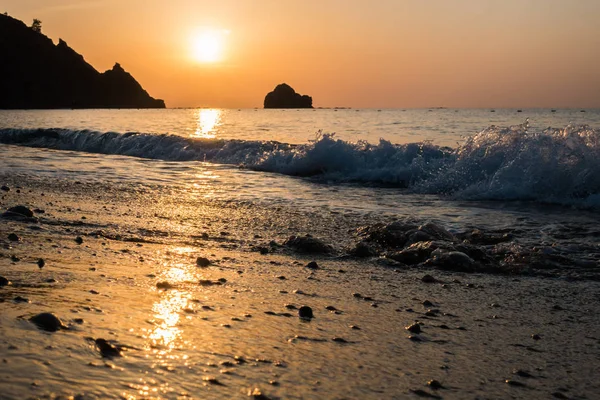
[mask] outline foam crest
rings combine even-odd
[[[540,131],[531,131],[528,122],[521,125],[506,127],[491,126],[469,138],[461,145],[454,149],[426,142],[397,145],[382,139],[376,144],[361,141],[354,143],[336,139],[334,134],[319,133],[315,140],[299,145],[267,141],[257,141],[187,138],[174,135],[158,135],[134,132],[123,133],[60,129],[0,129],[0,142],[9,144],[96,153],[121,155],[173,161],[203,161],[241,166],[249,169],[317,179],[330,182],[393,186],[407,188],[412,192],[448,195],[458,199],[477,200],[526,200],[600,208],[600,133],[591,127],[570,125],[560,129],[550,128]]]

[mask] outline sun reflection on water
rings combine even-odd
[[[199,109],[197,115],[197,128],[195,132],[195,136],[201,138],[215,138],[217,133],[217,129],[221,124],[221,110],[217,109]]]

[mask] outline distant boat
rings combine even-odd
[[[517,112],[520,113],[523,111],[520,109],[518,109]]]
[[[585,113],[587,111],[585,110],[580,110],[581,113]]]
[[[554,113],[558,110],[555,109],[551,109],[551,112]]]
[[[489,111],[491,112],[497,112],[493,109],[491,110]]]

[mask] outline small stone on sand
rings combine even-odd
[[[61,320],[55,315],[51,313],[41,313],[31,317],[29,320],[33,323],[39,328],[46,331],[51,332],[55,332],[65,327]]]
[[[310,319],[314,318],[314,316],[312,308],[308,306],[301,306],[298,312],[299,317],[303,319]]]
[[[435,380],[431,380],[427,382],[427,385],[433,389],[436,390],[443,388],[443,386],[439,381]]]
[[[15,206],[8,209],[8,212],[22,215],[29,218],[33,217],[34,213],[28,207],[20,205],[16,206]]]
[[[197,266],[202,267],[206,267],[210,265],[211,263],[212,262],[208,259],[204,257],[198,257],[196,261]]]
[[[173,285],[166,281],[163,281],[156,283],[156,287],[159,289],[170,289],[174,287]]]
[[[310,261],[306,266],[306,268],[315,270],[320,268],[318,264],[314,261]]]
[[[97,338],[99,339],[95,339],[95,343],[102,356],[106,358],[118,357],[122,356],[120,349],[115,346],[111,344],[106,340],[102,338]]]

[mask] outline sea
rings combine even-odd
[[[125,399],[200,398],[443,398],[594,398],[600,390],[594,380],[598,363],[598,284],[600,272],[600,109],[211,109],[146,110],[0,110],[0,283],[0,369],[2,398],[121,398]],[[36,322],[41,312],[52,312],[63,320],[56,333]],[[298,318],[300,306],[311,306],[316,318],[308,321]],[[6,210],[20,204],[32,210],[32,217]]]
[[[414,217],[422,221],[434,221],[455,232],[475,228],[496,231],[511,229],[522,232],[519,239],[528,246],[558,246],[556,237],[572,239],[577,244],[585,243],[585,254],[576,255],[597,263],[600,258],[598,221],[600,196],[600,109],[283,109],[198,109],[150,110],[42,110],[0,111],[0,171],[4,174],[20,174],[31,177],[107,183],[135,188],[176,190],[213,200],[258,204],[274,211],[281,206],[308,215],[350,213],[358,225]],[[321,217],[306,218],[316,223]]]

